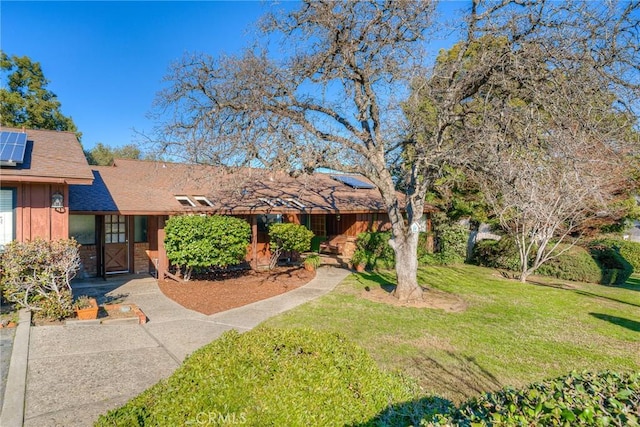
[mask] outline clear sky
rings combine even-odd
[[[162,87],[162,80],[172,62],[181,58],[186,52],[204,52],[214,55],[224,53],[233,54],[256,39],[251,26],[271,5],[261,1],[203,1],[191,2],[147,1],[137,2],[127,1],[99,2],[95,1],[43,2],[1,0],[0,5],[0,46],[8,55],[29,56],[33,61],[40,62],[45,76],[50,82],[48,88],[56,94],[62,105],[63,114],[71,116],[83,135],[82,141],[85,148],[89,149],[99,142],[114,147],[132,143],[136,138],[133,130],[150,131],[152,124],[145,116],[151,109],[154,96]]]
[[[83,135],[82,144],[89,149],[99,142],[112,146],[118,146],[130,143],[136,138],[131,128],[142,131],[150,129],[152,123],[144,117],[150,111],[155,94],[162,88],[162,80],[171,62],[180,59],[185,52],[201,51],[212,54],[236,52],[252,40],[251,25],[270,7],[262,2],[230,2],[212,1],[190,2],[96,2],[92,1],[52,2],[22,2],[1,0],[0,5],[1,48],[9,55],[28,56],[34,61],[41,63],[45,77],[50,81],[48,88],[54,92],[62,104],[63,115],[71,116]]]

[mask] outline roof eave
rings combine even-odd
[[[0,177],[4,183],[12,182],[29,183],[29,182],[36,183],[51,183],[58,184],[81,185],[91,185],[93,182],[93,177],[89,178],[81,178],[59,177],[34,176],[22,175],[0,174]]]

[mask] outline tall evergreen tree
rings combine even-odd
[[[60,110],[61,104],[56,95],[46,87],[49,82],[44,75],[39,62],[33,62],[28,56],[9,56],[4,52],[0,52],[0,67],[3,83],[0,89],[0,122],[1,126],[24,127],[32,129],[44,129],[75,132],[79,139],[81,135],[71,117],[64,116]]]

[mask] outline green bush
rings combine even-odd
[[[607,285],[623,285],[633,273],[633,267],[620,253],[619,241],[615,240],[596,240],[589,243],[589,251],[600,267],[602,271],[602,278],[600,283]]]
[[[305,252],[310,250],[311,246],[311,241],[314,236],[313,232],[302,225],[291,223],[275,223],[270,225],[268,230],[270,242],[270,247],[272,254],[270,265],[271,270],[275,267],[280,256],[283,251]]]
[[[580,246],[574,246],[559,256],[548,261],[541,266],[536,272],[536,274],[553,277],[565,280],[577,281],[593,283],[600,283],[602,279],[602,271],[588,250]]]
[[[634,272],[640,272],[640,243],[636,242],[614,239],[603,239],[598,241],[607,246],[614,247],[618,248],[619,253],[633,268]]]
[[[171,217],[167,222],[165,228],[165,245],[167,256],[171,263],[185,270],[185,280],[189,280],[194,267],[215,267],[226,268],[227,266],[239,264],[245,260],[251,231],[248,223],[241,219],[229,216],[217,216],[183,215]]]
[[[37,238],[30,242],[13,241],[5,246],[5,250],[0,259],[1,281],[5,299],[10,302],[16,303],[17,308],[25,308],[31,310],[35,316],[47,319],[61,319],[69,316],[73,313],[72,304],[72,295],[70,282],[80,268],[80,260],[77,241],[70,239],[65,239],[50,241]]]
[[[617,245],[619,241],[608,241],[595,241],[589,244],[588,249],[581,246],[575,246],[559,256],[548,261],[538,268],[535,274],[559,278],[565,280],[579,281],[606,284],[623,284],[632,273],[632,268],[619,253]],[[476,244],[473,251],[472,262],[477,265],[514,271],[518,271],[520,262],[517,248],[514,240],[508,237],[503,237],[500,241],[490,240],[482,240]]]
[[[358,235],[356,241],[356,249],[364,253],[366,260],[366,269],[391,269],[395,267],[395,254],[389,243],[391,236],[391,232],[363,232]]]
[[[358,424],[372,419],[390,405],[415,399],[417,387],[400,376],[382,371],[365,351],[338,334],[307,329],[278,329],[260,328],[242,334],[232,331],[227,332],[219,339],[193,353],[173,375],[150,388],[120,408],[111,411],[99,418],[96,426],[220,425],[237,424],[268,426],[338,426]]]
[[[621,426],[637,426],[640,419],[640,373],[619,374],[611,372],[597,373],[574,373],[552,380],[533,384],[521,390],[507,388],[495,393],[490,393],[469,401],[451,413],[439,415],[425,420],[424,424],[437,425],[481,426]]]
[[[436,232],[437,240],[437,246],[436,259],[442,265],[448,265],[465,262],[466,257],[468,237],[469,232],[465,226],[458,224],[445,224],[438,225]]]
[[[618,241],[620,254],[633,268],[635,272],[640,272],[640,242],[624,241]]]
[[[477,265],[492,268],[504,269],[518,272],[520,263],[518,251],[515,241],[511,238],[506,236],[499,240],[488,239],[477,242],[474,246],[471,262]]]

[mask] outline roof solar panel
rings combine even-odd
[[[5,166],[15,166],[19,163],[23,163],[26,150],[27,137],[26,133],[1,131],[0,134],[0,165]]]
[[[353,176],[345,175],[332,175],[331,178],[335,180],[351,187],[355,189],[375,189],[376,187],[369,183],[360,180]]]

